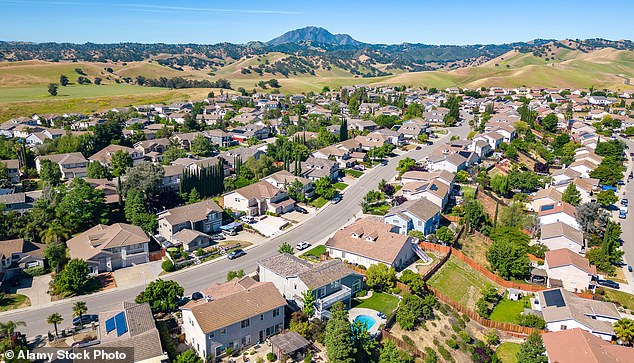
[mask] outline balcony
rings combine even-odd
[[[352,297],[352,292],[350,288],[344,285],[341,285],[341,289],[324,297],[320,298],[316,300],[315,305],[319,311],[323,311],[331,306],[338,301],[349,299]]]

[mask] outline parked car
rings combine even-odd
[[[620,285],[616,282],[611,280],[599,280],[598,283],[599,285],[615,289],[620,289]]]
[[[73,325],[76,326],[84,325],[90,324],[90,323],[99,321],[98,320],[98,315],[96,314],[86,314],[81,317],[81,323],[80,321],[80,317],[77,317],[73,319]]]
[[[239,233],[233,229],[225,231],[224,230],[224,234],[228,236],[235,236]]]
[[[624,212],[626,211],[620,210],[619,213],[619,219],[626,219],[627,217],[627,213]]]
[[[246,255],[246,252],[244,250],[240,249],[236,249],[229,253],[227,256],[228,259],[232,260],[241,256]]]
[[[301,251],[311,246],[311,244],[310,243],[306,241],[303,241],[296,244],[296,246],[297,250]]]
[[[619,180],[615,183],[618,185],[621,185],[622,186],[626,184],[624,180]]]
[[[294,209],[298,212],[304,214],[308,214],[308,211],[304,208],[300,206],[296,205]]]
[[[627,265],[629,266],[627,267],[629,272],[633,272],[633,269],[631,265]]]
[[[216,233],[218,234],[214,234],[210,237],[213,239],[218,240],[223,240],[227,238],[221,233]]]
[[[250,224],[255,222],[255,218],[252,216],[242,216],[240,219],[242,222]]]
[[[342,199],[343,198],[339,195],[337,195],[331,199],[331,203],[334,204],[335,204],[339,203]]]
[[[627,198],[623,198],[620,203],[623,206],[628,206],[628,200]]]
[[[193,300],[195,301],[203,298],[204,296],[205,295],[201,292],[194,292],[191,296],[191,300]]]

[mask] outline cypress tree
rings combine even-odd
[[[344,141],[348,139],[348,129],[347,120],[344,118],[343,118],[340,129],[340,133],[339,137],[340,141]]]

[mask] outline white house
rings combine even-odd
[[[579,229],[580,227],[576,219],[576,211],[575,207],[565,202],[559,202],[555,204],[543,205],[538,212],[539,220],[540,225],[553,224],[551,223],[563,222],[576,229]]]
[[[580,253],[584,247],[584,242],[583,233],[579,230],[574,228],[563,222],[558,222],[541,226],[540,243],[546,246],[549,250],[568,249],[576,253]]]
[[[434,233],[440,220],[441,207],[423,197],[419,199],[409,200],[398,206],[393,207],[384,217],[384,222],[390,224],[399,228],[399,233],[406,234],[411,230],[415,230],[423,233],[426,235]]]
[[[575,252],[566,248],[554,250],[548,251],[545,254],[544,268],[547,272],[548,276],[548,287],[562,287],[568,291],[577,292],[581,292],[589,289],[594,286],[592,283],[592,278],[597,275],[596,267],[590,265],[588,260],[584,257]]]

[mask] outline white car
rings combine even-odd
[[[240,219],[241,221],[245,223],[250,224],[255,222],[255,218],[252,216],[242,216]]]
[[[296,246],[297,250],[301,251],[311,246],[311,244],[310,243],[306,241],[303,241],[296,244]]]

